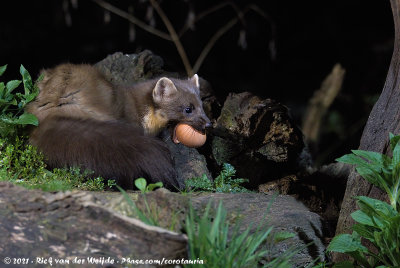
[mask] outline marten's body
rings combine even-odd
[[[39,126],[33,130],[30,136],[30,142],[43,152],[50,167],[62,167],[75,166],[85,169],[93,170],[96,176],[113,179],[124,188],[131,189],[135,178],[144,177],[150,181],[162,181],[168,187],[172,188],[177,185],[175,171],[169,151],[164,143],[155,137],[159,132],[169,124],[186,123],[201,131],[209,124],[209,120],[204,113],[199,93],[199,85],[197,75],[190,79],[184,80],[163,77],[136,84],[128,88],[117,87],[108,82],[97,69],[89,65],[80,65],[64,64],[44,72],[44,78],[39,84],[40,92],[38,96],[27,108],[28,112],[35,114],[39,120]]]

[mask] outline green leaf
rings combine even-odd
[[[383,201],[371,198],[364,196],[359,196],[355,198],[359,201],[357,202],[361,209],[366,209],[365,205],[366,206],[380,216],[393,217],[397,215],[397,211],[391,206],[387,203]],[[369,215],[372,216],[372,214]]]
[[[396,136],[392,133],[389,133],[390,143],[391,150],[394,151],[394,150],[400,139],[400,136]]]
[[[357,222],[361,224],[371,226],[375,226],[370,216],[367,215],[367,214],[360,210],[357,210],[351,214],[351,217]]]
[[[39,123],[37,118],[35,115],[28,113],[25,112],[25,113],[18,117],[18,118],[11,121],[9,123],[13,124],[22,125],[33,125],[38,126]]]
[[[13,90],[19,86],[21,82],[20,80],[13,80],[9,81],[6,85],[6,89],[7,88],[6,94],[10,94]]]
[[[355,155],[353,154],[346,154],[336,159],[337,162],[340,162],[348,164],[359,164],[364,161]]]
[[[390,164],[391,160],[389,157],[383,154],[375,152],[360,150],[352,150],[353,154],[354,154],[363,158],[367,159],[371,164],[383,166],[389,164]]]
[[[143,222],[149,225],[157,226],[158,225],[156,221],[150,217],[149,217],[139,209],[138,208],[135,203],[129,196],[120,186],[116,185],[117,189],[121,192],[125,200],[130,207],[134,209],[135,213],[136,213],[138,218]],[[138,179],[142,179],[144,178],[140,178]]]
[[[43,80],[45,75],[43,74],[45,73],[41,73],[40,75],[35,82],[35,84],[37,84]]]
[[[373,170],[369,167],[357,167],[356,170],[363,178],[372,184],[379,187],[379,188],[388,189],[388,187],[385,181],[379,173]]]
[[[25,97],[25,102],[26,104],[30,102],[34,99],[35,99],[35,98],[38,94],[38,92],[34,92],[32,93],[31,93],[27,95],[23,96]]]
[[[7,65],[2,65],[4,66],[0,66],[0,76],[3,75],[3,74],[6,70],[7,69]]]
[[[274,242],[277,243],[281,242],[282,241],[286,240],[290,238],[295,237],[295,234],[290,232],[286,232],[282,231],[283,232],[277,232],[274,237]]]
[[[19,124],[26,125],[31,125],[38,126],[39,124],[38,118],[33,114],[31,114],[26,112],[20,116],[18,120]]]
[[[346,234],[341,234],[333,238],[327,249],[328,251],[332,251],[342,253],[347,253],[359,251],[363,252],[367,252],[368,250],[361,244],[361,240],[359,236],[357,239],[357,236],[353,234],[354,235]]]
[[[397,142],[393,150],[392,164],[395,165],[399,163],[400,163],[400,144]]]
[[[0,104],[10,104],[10,102],[6,100],[2,99],[0,99]]]
[[[140,191],[144,193],[145,191],[146,193],[146,188],[147,184],[146,180],[143,178],[139,178],[137,179],[136,179],[134,183],[135,183],[135,185]]]
[[[32,79],[29,73],[24,67],[21,63],[20,70],[20,72],[22,76],[23,80],[24,87],[25,91],[25,95],[31,94],[30,93],[33,88],[33,84]]]
[[[150,184],[148,185],[146,189],[148,192],[152,191],[156,188],[161,188],[163,187],[163,183],[161,182],[156,182],[158,183]]]
[[[353,231],[357,232],[360,236],[369,240],[373,243],[375,242],[374,233],[377,229],[374,227],[369,226],[361,224],[354,224],[352,227]]]
[[[5,91],[4,92],[5,86],[3,82],[0,82],[0,99],[3,98]]]

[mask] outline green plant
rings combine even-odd
[[[34,146],[27,144],[26,138],[19,136],[6,139],[0,137],[0,180],[5,181],[9,181],[27,188],[34,189],[41,189],[47,191],[62,191],[76,188],[84,190],[102,190],[106,188],[102,178],[91,178],[92,172],[88,171],[81,172],[79,168],[59,169],[55,169],[51,171],[47,170],[43,154],[39,153]]]
[[[351,154],[346,155],[336,160],[338,161],[356,165],[356,171],[365,179],[372,184],[382,189],[387,193],[390,204],[382,201],[363,196],[356,197],[358,206],[361,208],[351,214],[352,218],[357,222],[353,227],[353,234],[341,234],[335,237],[331,242],[327,250],[348,254],[355,259],[355,264],[364,267],[400,267],[400,202],[399,198],[400,190],[400,136],[395,136],[390,132],[390,147],[393,153],[393,158],[379,153],[359,150],[353,150]],[[367,239],[375,248],[375,250],[370,250],[362,244],[361,238]]]
[[[35,98],[39,92],[39,88],[35,84],[43,78],[41,76],[34,84],[28,71],[21,64],[20,71],[23,80],[13,80],[6,83],[0,82],[0,180],[9,181],[28,188],[39,188],[46,191],[52,191],[69,190],[75,188],[86,190],[102,190],[106,187],[102,178],[91,178],[92,172],[88,171],[81,172],[79,168],[61,169],[47,170],[43,155],[33,146],[28,144],[23,132],[25,125],[38,125],[38,120],[35,116],[24,111],[25,106]],[[6,71],[7,65],[0,66],[0,77]],[[21,82],[23,85],[23,90],[17,90]],[[107,182],[109,187],[113,180]]]
[[[235,168],[231,165],[225,162],[222,169],[220,173],[214,180],[215,181],[210,181],[204,173],[202,177],[196,178],[192,178],[185,181],[186,191],[190,191],[190,189],[200,190],[204,191],[225,192],[233,192],[231,193],[240,192],[250,192],[249,190],[240,185],[241,184],[249,181],[247,179],[239,178],[232,178],[235,176],[236,172]]]
[[[162,182],[158,182],[153,184],[148,184],[147,186],[147,182],[146,179],[142,178],[139,178],[134,181],[136,187],[143,193],[151,192],[152,191],[156,188],[160,188],[163,187],[163,183]]]
[[[146,210],[144,211],[143,211],[137,207],[136,203],[132,200],[126,192],[126,191],[121,188],[121,187],[117,185],[118,190],[121,192],[124,198],[128,205],[132,208],[135,215],[138,219],[145,223],[149,225],[156,226],[160,226],[158,218],[158,213],[153,213],[148,204],[144,194],[143,193]]]
[[[122,205],[119,211],[128,216],[136,218],[149,225],[158,226],[173,231],[177,231],[181,228],[181,223],[179,215],[182,211],[178,210],[170,211],[167,206],[159,207],[156,202],[152,202],[149,204],[146,197],[146,193],[143,192],[138,196],[142,198],[138,203],[131,198],[120,186],[116,186],[121,192],[128,206]]]
[[[25,106],[30,102],[38,95],[39,91],[38,87],[33,83],[30,75],[23,65],[21,65],[20,70],[24,91],[23,93],[18,92],[14,93],[15,89],[21,84],[21,80],[13,80],[6,83],[0,81],[0,137],[5,138],[15,134],[18,130],[18,126],[33,125],[38,126],[38,119],[34,115],[24,111]],[[5,72],[7,65],[5,65],[0,67],[0,76]]]
[[[267,258],[268,262],[262,267],[291,267],[289,260],[297,251],[292,248],[286,251],[285,254],[273,259],[268,259],[269,249],[275,244],[285,240],[289,238],[294,237],[294,233],[284,232],[277,232],[272,236],[272,227],[266,229],[259,225],[254,233],[250,233],[251,227],[248,227],[245,231],[240,230],[240,222],[235,222],[231,230],[231,224],[227,218],[227,213],[220,203],[215,213],[211,213],[211,201],[206,207],[204,213],[199,217],[190,203],[189,207],[189,211],[186,217],[184,228],[188,236],[189,248],[189,255],[191,259],[200,259],[205,261],[205,267],[258,267],[261,260]],[[132,212],[128,212],[128,216],[132,216],[137,218],[148,225],[161,226],[158,210],[154,207],[150,207],[146,199],[146,195],[142,192],[144,207],[140,209],[127,193],[117,185]],[[174,231],[177,217],[172,217],[172,225],[169,229]],[[266,249],[262,249],[263,243],[267,243]]]
[[[243,231],[239,230],[240,226],[240,222],[236,222],[231,233],[229,233],[230,225],[227,219],[227,213],[220,202],[215,213],[211,213],[211,202],[209,202],[202,216],[198,216],[192,206],[189,207],[189,212],[186,217],[185,226],[185,230],[187,234],[189,243],[189,257],[192,259],[203,259],[206,267],[258,267],[261,259],[268,255],[269,251],[262,248],[263,243],[268,242],[277,243],[294,236],[294,234],[285,232],[277,233],[274,237],[272,234],[272,227],[265,229],[261,228],[261,223],[254,233],[250,233],[250,227]],[[285,252],[285,254],[275,259],[269,261],[263,267],[291,267],[289,260],[296,252],[292,249]]]

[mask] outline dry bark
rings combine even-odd
[[[225,162],[231,163],[238,170],[238,176],[248,178],[252,187],[256,187],[262,183],[281,178],[289,174],[295,174],[299,168],[300,155],[304,150],[304,145],[302,133],[293,122],[289,115],[287,107],[271,99],[262,99],[248,92],[243,92],[238,94],[230,93],[226,100],[213,130],[212,145],[212,154],[218,166]]]

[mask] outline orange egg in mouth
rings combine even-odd
[[[181,143],[186,146],[189,147],[196,148],[201,146],[205,143],[206,139],[206,135],[200,132],[191,126],[187,124],[177,124],[174,130],[173,137],[173,142],[176,143]]]

